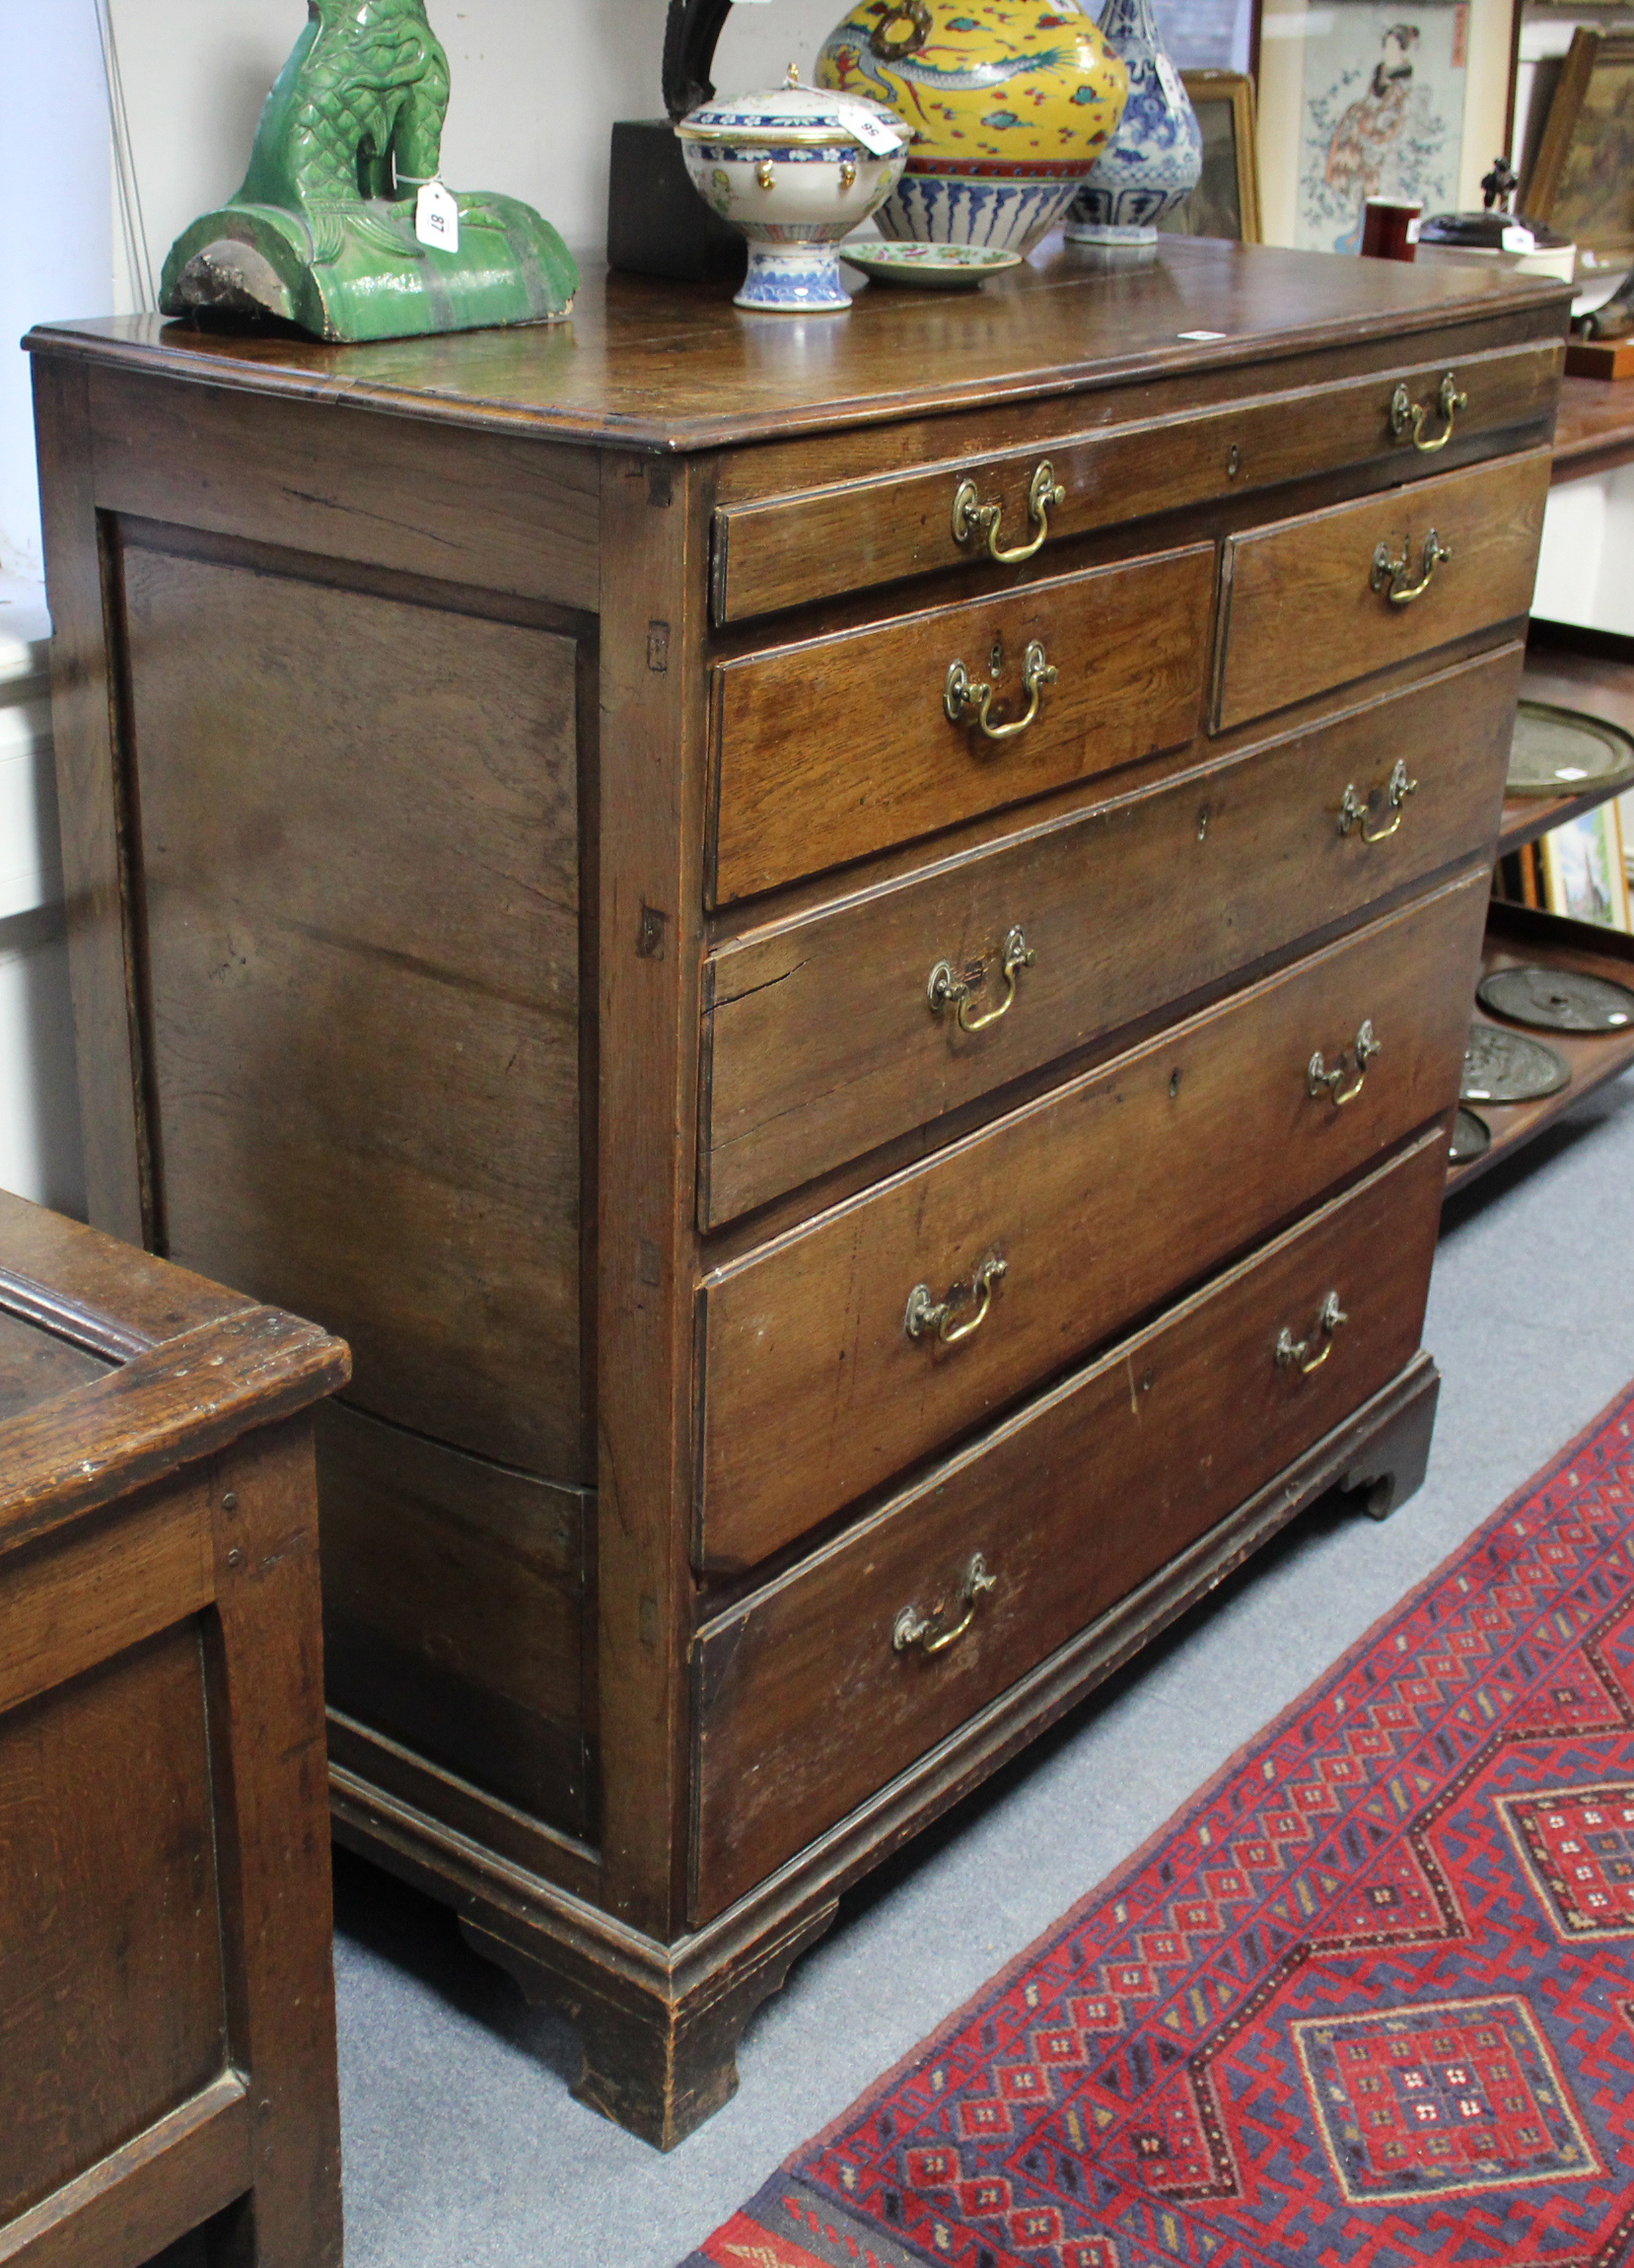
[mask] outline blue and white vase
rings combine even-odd
[[[1164,45],[1150,0],[1108,0],[1099,27],[1111,51],[1123,61],[1130,79],[1128,100],[1117,128],[1079,189],[1069,212],[1065,233],[1070,242],[1092,246],[1116,256],[1139,259],[1155,256],[1159,222],[1189,195],[1201,177],[1203,153],[1201,130],[1178,74]]]

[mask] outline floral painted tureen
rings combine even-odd
[[[749,264],[737,305],[776,313],[844,312],[852,305],[839,276],[835,245],[876,211],[895,186],[906,159],[909,133],[889,111],[859,96],[802,88],[793,68],[783,89],[707,101],[676,124],[688,173],[703,197],[749,241]]]

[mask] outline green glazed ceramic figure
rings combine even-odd
[[[532,207],[512,198],[487,194],[449,195],[436,178],[450,85],[447,58],[426,18],[424,0],[308,0],[309,20],[263,108],[246,180],[229,204],[196,220],[174,245],[165,264],[160,308],[173,317],[203,309],[279,317],[328,340],[357,341],[557,319],[570,312],[580,273],[558,234]]]

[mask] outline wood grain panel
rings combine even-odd
[[[107,1374],[107,1361],[67,1342],[36,1324],[0,1311],[0,1423],[60,1392]]]
[[[1213,729],[1221,730],[1429,651],[1460,636],[1525,615],[1530,604],[1551,460],[1545,450],[1436,478],[1227,539],[1222,562],[1221,664]],[[1433,529],[1450,553],[1419,598],[1399,606],[1372,583],[1376,551],[1383,544],[1392,560],[1410,559],[1413,582],[1419,578],[1427,536]]]
[[[231,2072],[216,2079],[198,2094],[159,2120],[0,2231],[0,2268],[144,2268],[168,2246],[193,2234],[201,2223],[244,2197],[253,2181],[254,2144],[246,2082]]]
[[[568,1480],[582,1477],[576,647],[552,634],[135,547],[125,568],[153,994],[154,1059],[170,1249],[179,1260],[329,1321],[354,1344],[358,1399],[367,1407],[472,1450]]]
[[[330,1403],[319,1416],[328,1693],[337,1706],[486,1790],[573,1833],[586,1830],[589,1799],[582,1679],[587,1492],[553,1486]]]
[[[1087,431],[1073,419],[1082,404],[1062,404],[1056,433],[1033,433],[1021,450],[988,443],[973,454],[912,470],[818,490],[729,505],[715,516],[714,587],[715,618],[724,622],[948,567],[989,568],[983,544],[956,541],[951,511],[958,486],[972,479],[982,500],[1002,502],[1001,539],[1009,546],[1030,538],[1027,495],[1035,465],[1046,456],[1067,498],[1049,514],[1049,545],[1093,530],[1389,456],[1407,479],[1439,470],[1436,457],[1417,456],[1391,433],[1389,410],[1396,384],[1405,384],[1413,399],[1433,401],[1446,366],[1403,361],[1398,368],[1342,382],[1286,389],[1166,418],[1134,415],[1123,426]],[[1459,363],[1455,374],[1469,399],[1456,430],[1465,440],[1545,417],[1553,407],[1564,349],[1552,341],[1487,353]]]
[[[718,789],[714,894],[726,902],[1189,741],[1197,728],[1210,648],[1213,547],[1198,545],[761,653],[717,667],[715,677]],[[950,665],[962,660],[970,677],[994,684],[993,722],[1015,722],[1028,708],[1022,680],[1026,647],[1040,643],[1059,677],[1043,689],[1034,722],[1011,742],[987,739],[972,722],[951,722],[944,703]]]
[[[960,1724],[1210,1527],[1394,1376],[1417,1352],[1445,1180],[1446,1127],[1441,1126],[1370,1179],[935,1470],[840,1540],[700,1632],[694,1653],[698,1763],[694,1923],[704,1922]],[[934,1658],[892,1646],[893,1623],[908,1605],[944,1625],[958,1616],[962,1575],[978,1551],[993,1582],[964,1636]],[[1274,1360],[1280,1330],[1307,1337],[1328,1293],[1337,1290],[1347,1321],[1332,1337],[1330,1358],[1309,1377]]]
[[[97,501],[105,510],[179,525],[587,609],[596,606],[599,577],[599,483],[594,461],[581,451],[504,434],[462,435],[331,402],[326,414],[292,403],[256,402],[205,386],[177,387],[146,376],[98,371],[92,381]]]
[[[1079,1047],[1490,843],[1502,793],[1523,648],[1512,643],[1493,655],[1160,785],[994,841],[975,851],[722,946],[708,962],[699,1223],[711,1229],[829,1169]],[[1002,1000],[1002,943],[1016,925],[1037,958],[1020,974],[1013,1008],[987,1029],[967,1033],[927,1000],[930,970],[943,960],[973,985],[972,1016]],[[1337,825],[1346,788],[1373,802],[1369,831],[1389,826],[1385,788],[1398,756],[1418,782],[1395,832],[1375,843]]]
[[[214,1596],[209,1504],[205,1485],[168,1482],[139,1496],[108,1519],[84,1523],[72,1536],[10,1557],[0,1593],[0,1711],[16,1707],[197,1611]]]
[[[702,1297],[705,1363],[699,1564],[746,1568],[976,1422],[1331,1188],[1455,1099],[1489,880],[1484,864],[1417,903],[1027,1106],[705,1281]],[[958,1346],[908,1337],[903,1316],[917,1284],[938,1302],[992,1253],[1007,1264],[982,1327]],[[1330,1066],[1369,1019],[1384,1049],[1348,1108],[1308,1092],[1307,1067],[1317,1049]]]
[[[225,2005],[199,1633],[189,1619],[145,1646],[0,1719],[0,2069],[28,2075],[28,2085],[7,2089],[7,2113],[0,2125],[0,2225],[27,2209],[206,2086],[226,2060]],[[0,1616],[10,1646],[10,1577]]]

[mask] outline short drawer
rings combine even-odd
[[[721,948],[707,963],[698,1201],[700,1226],[708,1230],[1230,973],[1490,844],[1498,823],[1522,649],[1516,644],[1170,782],[1001,839],[979,850]]]
[[[1218,674],[1212,729],[1225,730],[1529,611],[1550,468],[1549,452],[1537,450],[1231,537],[1224,546]]]
[[[1187,742],[1199,731],[1210,651],[1215,562],[1213,545],[1197,545],[753,654],[714,671],[715,788],[714,897],[720,903],[786,883]]]
[[[694,1653],[696,1742],[693,1923],[705,1921],[882,1787],[1253,1494],[1398,1374],[1417,1351],[1446,1172],[1446,1125],[1442,1125],[1361,1184],[929,1474],[828,1547],[700,1631]],[[978,1558],[988,1589],[972,1589],[969,1572]]]
[[[1447,422],[1440,406],[1445,381],[1465,399],[1453,416],[1455,445],[1553,416],[1564,351],[1557,338],[1433,363],[1415,363],[1320,386],[1269,389],[1242,400],[1168,408],[1162,385],[1065,401],[1023,447],[1005,437],[956,456],[936,447],[936,429],[925,429],[936,458],[865,477],[725,503],[714,516],[714,618],[723,623],[909,577],[956,568],[994,571],[993,551],[1015,551],[1041,537],[1041,553],[1072,536],[1136,519],[1383,459],[1399,465],[1402,478],[1436,469]],[[1047,463],[1047,488],[1064,492],[1039,515],[1029,507],[1034,481]],[[999,507],[994,530],[954,509],[967,487],[977,509]]]
[[[746,1568],[975,1425],[1265,1234],[1451,1105],[1456,1095],[1490,878],[1484,863],[1405,909],[1255,985],[719,1271],[701,1287],[704,1367],[697,1557],[710,1568]]]

